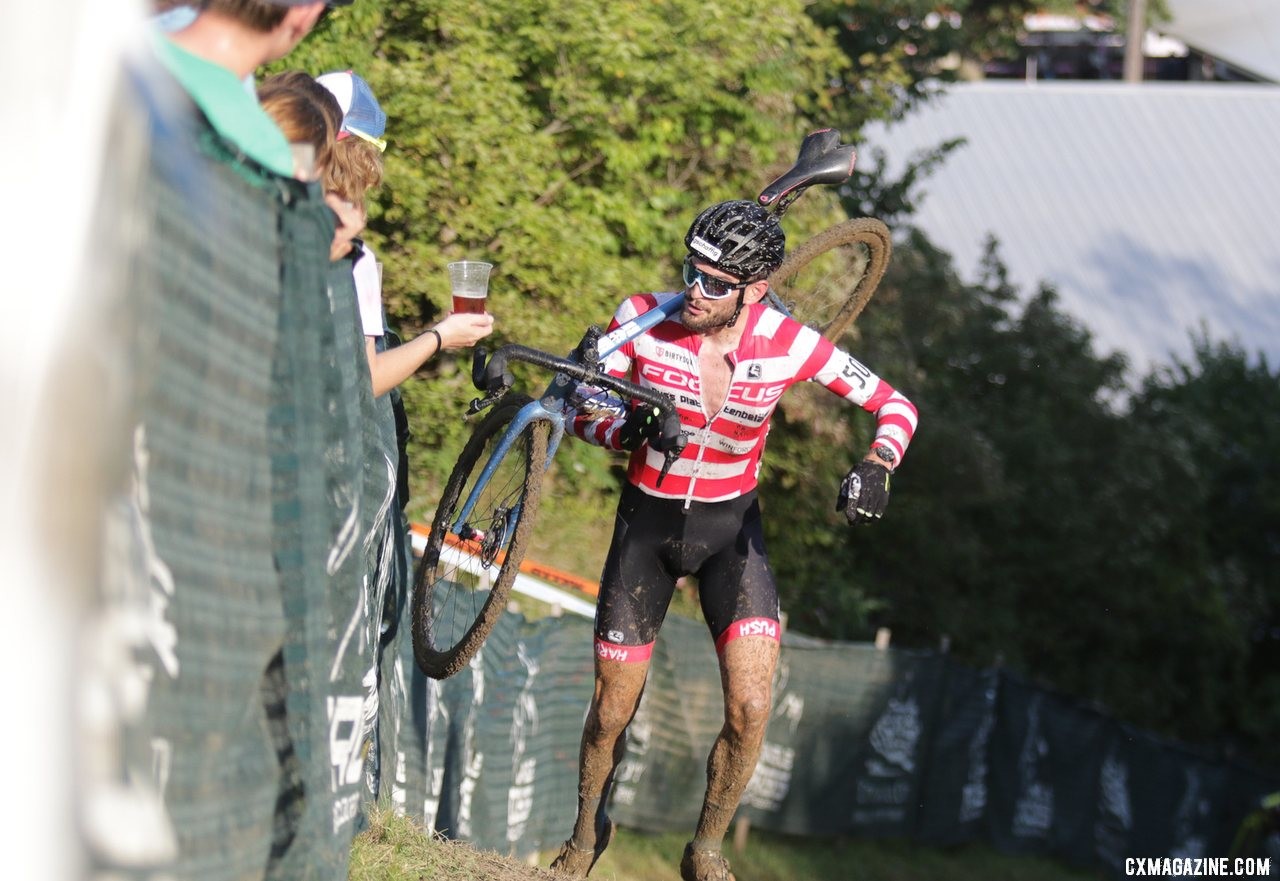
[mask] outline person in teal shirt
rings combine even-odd
[[[172,34],[155,36],[158,59],[188,93],[216,131],[238,147],[244,154],[275,174],[293,177],[295,168],[291,147],[275,123],[260,107],[252,87],[252,74],[261,66],[286,56],[312,29],[327,5],[348,5],[349,0],[208,0],[188,26]]]

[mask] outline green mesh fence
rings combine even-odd
[[[279,348],[281,292],[279,215],[271,198],[217,162],[197,161],[190,141],[160,142],[145,192],[152,218],[135,287],[135,424],[130,460],[133,488],[113,512],[104,580],[108,592],[149,636],[138,641],[130,674],[147,683],[145,718],[129,731],[129,764],[149,772],[177,849],[172,868],[185,877],[240,878],[261,875],[273,847],[280,764],[265,710],[272,700],[271,669],[288,629],[275,568],[271,415],[274,396],[273,361]]]
[[[389,401],[373,399],[349,267],[327,260],[334,222],[316,186],[274,178],[249,165],[197,119],[156,114],[153,158],[145,181],[146,235],[130,310],[136,326],[132,490],[108,516],[104,587],[107,607],[140,632],[129,675],[147,686],[136,698],[146,709],[125,720],[120,760],[131,800],[155,811],[157,828],[174,844],[169,858],[131,863],[127,847],[106,847],[98,858],[103,869],[146,877],[155,870],[186,878],[337,878],[345,875],[351,837],[375,782],[365,771],[378,707],[382,611],[388,592],[404,593],[405,565],[396,568],[391,503],[396,449]]]

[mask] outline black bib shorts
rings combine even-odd
[[[779,639],[779,606],[777,588],[765,552],[760,509],[756,492],[723,502],[691,502],[653,497],[627,482],[618,505],[614,534],[602,577],[595,622],[596,651],[600,657],[621,660],[647,660],[670,603],[679,576],[692,575],[698,578],[701,608],[718,649],[735,636],[762,635]],[[639,647],[641,651],[620,650],[614,647]]]

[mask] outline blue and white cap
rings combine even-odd
[[[316,78],[337,100],[343,113],[343,120],[338,139],[353,135],[374,144],[381,151],[385,150],[387,142],[383,139],[387,118],[367,82],[353,71],[329,72]]]

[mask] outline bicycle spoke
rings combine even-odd
[[[434,594],[433,641],[438,647],[456,644],[480,614],[509,544],[525,483],[524,463],[527,459],[528,439],[522,437],[482,492],[474,509],[462,524],[456,524],[444,541]],[[460,498],[465,499],[472,490],[474,478],[464,486]]]

